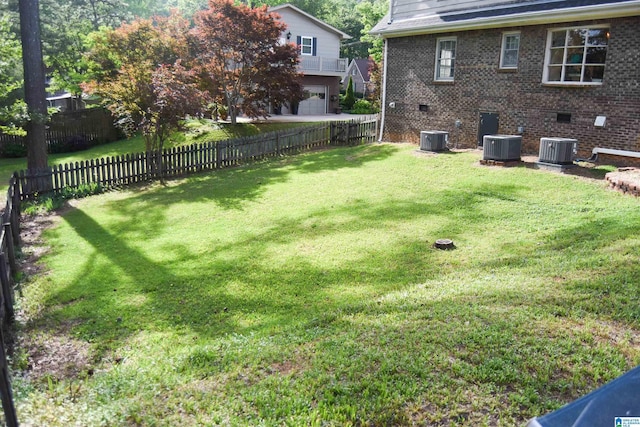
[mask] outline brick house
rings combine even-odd
[[[450,142],[461,147],[476,147],[486,134],[521,134],[524,152],[538,152],[540,137],[566,137],[578,139],[579,156],[588,157],[594,147],[640,152],[640,0],[392,0],[389,14],[371,30],[385,39],[382,134],[384,140],[418,142],[421,129],[449,131]]]
[[[303,76],[303,82],[304,98],[295,109],[287,105],[282,107],[281,114],[297,114],[304,115],[334,113],[339,106],[340,81],[347,69],[348,59],[340,57],[341,40],[352,38],[349,35],[337,29],[290,4],[269,7],[269,11],[277,14],[280,21],[286,24],[287,28],[282,35],[282,43],[296,43],[299,51],[299,69]]]

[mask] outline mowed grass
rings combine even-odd
[[[308,153],[143,188],[132,188],[76,201],[43,236],[51,251],[41,260],[47,272],[24,283],[20,303],[26,320],[22,333],[33,358],[17,357],[25,371],[13,370],[18,419],[25,425],[69,426],[357,425],[514,426],[553,410],[616,377],[640,363],[640,267],[640,200],[605,189],[604,182],[520,167],[508,168],[479,166],[477,151],[432,155],[416,154],[416,146],[379,144]],[[431,245],[439,238],[452,238],[457,249],[442,252]]]

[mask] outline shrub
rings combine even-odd
[[[343,105],[345,110],[352,110],[353,107],[356,101],[354,93],[353,84],[353,82],[351,77],[349,77],[349,81],[347,87],[345,96],[343,99]]]
[[[48,193],[43,195],[36,193],[32,199],[25,201],[22,210],[26,215],[35,215],[40,213],[53,211],[62,207],[65,200],[82,198],[92,195],[103,193],[105,189],[99,183],[90,183],[86,184],[82,184],[75,188],[67,187],[62,189],[59,193],[55,194]]]
[[[63,140],[51,141],[48,147],[50,153],[65,153],[85,150],[92,146],[84,135],[73,135],[64,138]]]
[[[362,99],[357,101],[354,104],[351,112],[355,114],[371,114],[378,113],[372,105],[371,102],[367,100]]]
[[[26,157],[27,153],[26,145],[19,143],[7,142],[2,148],[1,153],[2,158],[15,158]]]

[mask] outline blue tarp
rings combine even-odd
[[[640,366],[639,366],[590,393],[576,400],[553,412],[538,418],[535,418],[528,423],[527,427],[640,427]]]

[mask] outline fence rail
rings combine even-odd
[[[20,171],[18,177],[21,199],[29,199],[44,191],[60,192],[67,188],[77,188],[84,185],[95,184],[108,188],[164,178],[186,175],[192,173],[231,167],[266,158],[325,147],[352,145],[375,141],[377,128],[377,119],[367,121],[331,122],[216,142],[210,142],[172,148],[157,152],[138,153],[51,166],[45,169]]]

